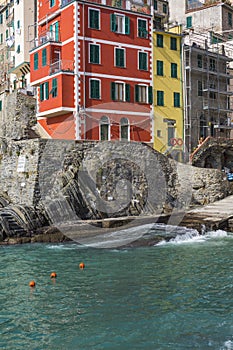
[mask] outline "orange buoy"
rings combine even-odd
[[[36,284],[34,280],[33,280],[29,282],[29,286],[31,287],[35,287]]]
[[[80,270],[81,269],[84,269],[85,267],[85,265],[82,261],[79,265]]]
[[[57,276],[56,272],[53,272],[50,274],[50,278],[56,278]]]

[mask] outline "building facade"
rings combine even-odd
[[[33,41],[33,47],[30,52],[31,72],[31,85],[37,88],[37,112],[38,124],[42,135],[53,138],[96,140],[126,140],[151,142],[153,137],[152,102],[152,46],[151,42],[152,26],[152,9],[149,3],[139,2],[102,0],[98,2],[73,1],[65,0],[61,2],[57,0],[43,2],[38,8],[38,28],[37,35]]]
[[[182,68],[182,47],[181,28],[177,27],[170,31],[154,31],[153,36],[153,41],[154,57],[153,66],[154,106],[154,148],[162,153],[169,154],[178,160],[182,160],[184,142],[183,137],[183,101]]]

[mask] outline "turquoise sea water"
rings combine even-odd
[[[149,349],[153,350],[164,349],[213,349],[224,350],[233,349],[233,236],[220,231],[200,239],[200,237],[176,239],[173,243],[150,247],[119,249],[100,249],[81,247],[73,243],[65,244],[38,244],[0,247],[0,348],[10,350],[25,349],[110,350]],[[27,285],[33,278],[36,282],[36,288],[32,289]],[[57,275],[56,281],[50,279],[51,271],[56,271]],[[79,266],[80,261],[85,262],[85,269],[80,271]]]

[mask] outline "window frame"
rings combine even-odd
[[[111,14],[110,15],[110,26],[111,32],[113,32],[119,34],[129,35],[130,33],[130,19],[129,17],[124,15],[124,14],[117,13],[113,13]],[[117,25],[117,18],[122,18],[122,30],[120,31]]]
[[[125,102],[130,102],[130,86],[129,84],[122,81],[112,81],[111,84],[111,97],[112,101]],[[119,98],[119,94],[115,93],[120,90],[116,88],[118,86],[121,85],[122,87],[122,99]]]
[[[148,52],[142,51],[138,51],[138,70],[147,71],[148,71]],[[142,54],[145,58],[146,56],[146,67],[147,68],[143,67],[142,60],[141,61],[140,57]]]
[[[88,28],[98,30],[102,29],[101,28],[101,21],[100,10],[98,9],[89,7],[88,10]],[[93,11],[97,13],[98,13],[98,29],[96,26],[92,27],[91,24],[91,11]]]
[[[173,104],[174,108],[179,108],[181,107],[181,103],[180,99],[181,95],[180,92],[173,92]]]
[[[166,105],[164,103],[164,91],[162,90],[157,90],[156,97],[156,102],[157,106],[162,106]],[[159,103],[160,101],[161,98],[161,103]]]
[[[46,100],[49,100],[49,82],[45,82],[41,84],[40,85],[40,102],[42,102]]]
[[[34,71],[39,69],[39,55],[37,51],[34,55],[33,60],[33,64],[34,62],[33,67]]]
[[[118,47],[114,47],[114,66],[118,68],[126,68],[126,49],[124,48]],[[124,64],[122,65],[118,64],[120,65],[117,65],[117,60],[118,58],[119,60],[119,56],[117,59],[117,55],[118,50],[124,53],[123,56]]]
[[[153,102],[153,90],[152,86],[144,84],[136,84],[135,87],[135,102],[142,104],[152,104]],[[141,94],[142,96],[142,92],[138,91],[143,88],[146,88],[145,93],[146,91],[146,96],[145,100],[142,100],[140,97]]]
[[[119,134],[120,136],[120,140],[122,141],[127,140],[125,141],[130,141],[130,126],[129,119],[125,117],[122,117],[120,120],[119,126],[120,124],[120,130]],[[125,138],[122,138],[122,131],[123,127],[126,127],[127,129],[127,136],[129,137]],[[123,124],[122,121],[123,119],[127,120],[127,124]]]
[[[100,44],[90,43],[89,44],[88,50],[89,48],[88,55],[88,59],[89,57],[88,62],[91,64],[101,64],[101,54],[100,49],[101,45]],[[91,61],[91,47],[95,47],[93,46],[98,47],[98,62]]]
[[[95,78],[90,78],[89,81],[89,98],[92,99],[100,100],[101,98],[101,79]],[[92,89],[92,83],[94,82],[98,82],[98,95],[92,95],[93,90]]]
[[[156,60],[156,70],[157,76],[164,76],[164,61],[158,60]]]
[[[148,37],[148,21],[145,19],[141,18],[137,18],[137,36],[138,38],[147,39]],[[146,24],[145,28],[143,28],[143,31],[142,30],[140,26],[139,27],[139,23],[140,21],[146,23]],[[141,33],[145,33],[144,32],[145,29],[146,34],[147,35],[145,35]]]
[[[110,121],[109,117],[105,116],[102,116],[100,119],[99,124],[99,140],[102,141],[110,141],[111,137],[111,130]],[[103,125],[107,125],[108,127],[108,135],[107,139],[102,139],[101,136],[102,133],[101,130],[102,132],[101,127]],[[105,117],[107,118],[108,122],[104,122],[102,121],[101,123],[101,119],[103,119]]]
[[[45,67],[47,64],[47,48],[44,48],[42,51],[42,67]]]
[[[164,38],[162,34],[158,34],[157,32],[156,37],[156,46],[162,48],[164,47]]]
[[[177,51],[177,38],[175,37],[170,37],[170,49],[174,51]]]
[[[174,62],[171,62],[171,78],[173,78],[177,79],[178,77],[178,64]],[[175,75],[174,73],[175,71]]]

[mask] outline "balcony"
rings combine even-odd
[[[55,31],[45,31],[47,32],[42,32],[38,37],[34,39],[30,42],[31,46],[32,49],[39,46],[44,44],[48,42],[56,42],[56,43],[60,42],[60,33],[55,33]]]
[[[54,62],[50,64],[50,69],[49,74],[51,75],[56,73],[61,72],[73,73],[74,71],[74,62],[70,60],[61,60]]]

